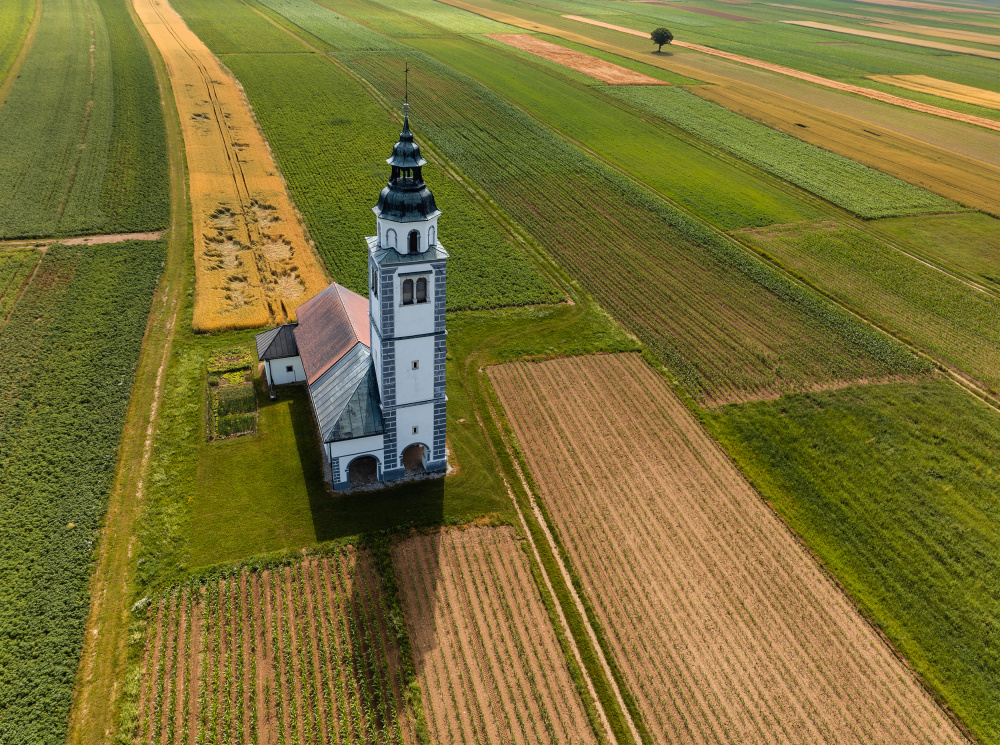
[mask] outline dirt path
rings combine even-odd
[[[854,94],[904,108],[990,129],[996,131],[1000,131],[1000,122],[921,103],[883,92],[837,81],[774,64],[696,44],[674,40],[671,45],[714,56],[812,83],[820,86]],[[574,15],[563,15],[564,18],[648,39],[647,33]],[[811,22],[787,22],[797,25],[806,25],[818,28],[825,25]],[[836,30],[839,28],[830,26],[828,30]],[[996,53],[999,59],[1000,53]]]
[[[473,741],[487,743],[597,743],[582,703],[515,532],[509,528],[469,528],[412,537],[393,545],[392,553],[433,741],[445,744]]]
[[[649,729],[657,743],[968,743],[961,733],[790,532],[767,507],[664,382],[636,355],[611,355],[499,366],[489,370],[542,496]]]
[[[162,398],[164,377],[186,285],[185,260],[190,239],[187,227],[187,204],[183,145],[174,110],[168,104],[165,118],[171,183],[171,220],[165,266],[153,302],[121,440],[117,469],[97,550],[90,590],[91,602],[70,717],[67,742],[71,745],[90,745],[109,742],[113,735],[115,706],[126,665],[125,657],[132,591],[135,525],[142,508],[142,487]],[[170,88],[161,62],[150,48],[162,93]]]
[[[323,267],[313,253],[279,171],[237,82],[165,0],[135,0],[135,9],[162,56],[168,71],[185,145],[190,185],[196,276],[194,327],[199,331],[255,327],[292,320],[296,307],[328,284]]]
[[[148,241],[157,240],[163,236],[166,231],[82,236],[66,238],[22,239],[0,241],[0,248],[11,249],[15,248],[28,247],[46,248],[53,245],[91,245],[110,244],[136,240],[141,241]]]

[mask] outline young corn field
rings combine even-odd
[[[347,549],[343,553],[261,571],[238,571],[207,582],[179,588],[149,607],[135,743],[159,743],[283,745],[333,743],[362,743],[404,745],[416,742],[415,720],[407,700],[399,652],[380,575],[368,553]]]

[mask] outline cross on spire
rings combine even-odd
[[[408,60],[405,65],[404,76],[404,115],[407,115],[409,110],[408,97],[408,70],[409,72]]]

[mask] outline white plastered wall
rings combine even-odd
[[[383,466],[384,435],[373,436],[339,441],[325,444],[328,459],[339,458],[340,470],[340,482],[348,482],[348,468],[351,462],[358,457],[367,456],[375,456],[380,465],[380,470]]]
[[[408,252],[408,234],[415,229],[420,234],[419,251],[424,252],[437,241],[437,227],[438,217],[434,217],[428,220],[409,222],[396,222],[389,220],[377,219],[378,237],[378,245],[383,248],[393,248],[399,252],[404,254]]]
[[[425,457],[430,457],[433,440],[433,430],[434,408],[433,403],[405,407],[397,410],[397,438],[398,456],[401,464],[402,454],[407,447],[414,444],[421,444],[425,446]],[[416,434],[412,433],[415,426],[418,430]]]
[[[434,336],[423,336],[414,338],[400,339],[394,343],[396,368],[396,404],[400,405],[429,400],[434,397]],[[414,370],[412,364],[418,361],[418,369]]]
[[[300,356],[295,357],[281,358],[269,360],[265,361],[265,369],[267,376],[269,385],[279,385],[289,383],[306,381],[306,378]],[[286,370],[291,367],[291,371]]]
[[[400,337],[434,333],[434,278],[432,269],[429,264],[418,264],[401,271],[396,274],[395,300],[396,308],[394,337]],[[422,303],[415,302],[404,306],[402,300],[402,287],[405,280],[413,280],[415,286],[420,277],[427,279],[427,301]]]

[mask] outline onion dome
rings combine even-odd
[[[421,170],[426,161],[422,158],[419,147],[414,141],[408,120],[408,105],[404,105],[404,127],[390,157],[386,161],[392,168],[390,179],[387,185],[380,194],[378,204],[372,209],[379,218],[397,222],[415,222],[429,219],[440,214],[432,194],[423,180]]]

